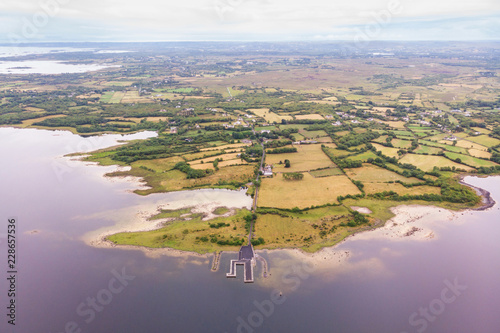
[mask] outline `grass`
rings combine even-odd
[[[487,158],[487,159],[491,158],[492,154],[488,152],[483,150],[473,149],[469,149],[468,151],[471,156],[482,158]]]
[[[382,152],[382,154],[386,156],[398,158],[399,157],[398,153],[397,153],[399,149],[398,148],[386,147],[380,144],[374,143],[372,143],[376,150]]]
[[[317,131],[301,131],[300,134],[309,139],[315,139],[321,137],[325,137],[329,135],[323,130],[319,130]]]
[[[456,142],[456,146],[461,147],[467,149],[473,149],[482,150],[486,151],[487,149],[488,148],[482,145],[468,140],[469,138],[467,140],[463,139],[459,140]]]
[[[431,147],[423,145],[419,145],[419,147],[413,151],[415,152],[413,153],[420,154],[426,154],[431,155],[440,153],[444,149],[433,147]]]
[[[411,141],[399,139],[394,139],[391,141],[394,147],[399,148],[410,148],[412,144]]]
[[[342,175],[343,175],[343,172],[338,168],[329,168],[325,169],[312,171],[309,172],[312,176],[316,178],[333,176]]]
[[[346,156],[350,154],[348,151],[335,148],[331,148],[333,147],[329,145],[325,145],[327,148],[328,152],[332,154],[333,156],[338,157]]]
[[[448,167],[452,168],[453,167],[463,169],[467,171],[475,170],[473,168],[451,161],[445,157],[441,156],[427,156],[424,158],[422,158],[422,155],[412,154],[407,154],[399,161],[402,163],[406,163],[411,164],[424,171],[432,171],[435,166],[439,168],[444,167]]]
[[[500,140],[490,137],[487,135],[478,135],[480,136],[467,137],[467,140],[471,141],[478,144],[488,147],[492,147],[500,144]]]
[[[365,152],[357,155],[351,156],[350,155],[347,159],[354,161],[360,161],[364,162],[368,160],[370,158],[376,159],[378,156],[374,153],[371,151],[367,151]]]
[[[337,203],[337,196],[344,196],[348,194],[360,194],[358,188],[345,176],[337,176],[316,178],[305,172],[303,180],[297,181],[285,181],[280,173],[272,178],[263,179],[258,198],[258,206],[267,207],[287,208],[290,209],[295,207],[304,208],[332,203]]]
[[[359,228],[340,227],[340,223],[346,223],[351,219],[351,215],[348,209],[343,206],[334,206],[314,209],[300,213],[287,213],[283,216],[271,214],[260,214],[255,225],[255,235],[264,238],[266,243],[263,247],[270,249],[277,248],[295,248],[299,247],[308,252],[314,252],[326,246],[332,246],[339,242]]]
[[[249,109],[247,110],[262,118],[268,122],[271,123],[281,123],[281,119],[290,120],[294,119],[290,116],[281,116],[273,112],[270,112],[269,109],[261,108],[263,109]]]
[[[235,215],[227,217],[217,217],[208,221],[202,221],[202,214],[192,214],[190,208],[177,211],[167,211],[156,216],[155,218],[164,218],[168,217],[176,219],[159,229],[145,232],[135,232],[119,233],[108,237],[109,240],[116,244],[142,246],[153,248],[172,248],[180,250],[197,252],[202,254],[217,251],[234,251],[239,249],[239,246],[229,246],[219,245],[210,241],[202,241],[201,238],[215,236],[220,240],[237,239],[245,239],[247,235],[245,227],[244,217],[248,214],[248,210],[237,210]],[[209,226],[210,223],[214,224],[221,223],[229,224],[230,225],[216,229]],[[187,213],[189,216],[180,217]]]
[[[345,169],[346,175],[352,179],[360,181],[364,183],[367,182],[382,182],[395,181],[399,180],[405,183],[417,183],[422,181],[414,177],[408,178],[386,169],[373,165],[369,164],[365,164],[363,167],[359,168]]]
[[[323,116],[322,116],[318,114],[310,114],[306,115],[296,115],[295,118],[299,120],[324,120]]]
[[[319,144],[313,144],[311,145],[294,145],[294,147],[298,149],[296,153],[277,154],[266,154],[266,163],[275,165],[274,166],[273,172],[294,172],[307,171],[330,167],[334,166],[330,159],[324,154]],[[291,168],[285,168],[283,164],[279,164],[280,161],[284,162],[287,159],[291,162]]]
[[[491,161],[484,160],[467,155],[460,154],[449,152],[445,152],[446,157],[447,157],[452,160],[456,160],[457,158],[461,160],[461,163],[474,167],[487,167],[495,166],[499,165]]]
[[[120,103],[122,99],[125,95],[125,93],[123,92],[115,92],[111,98],[109,99],[108,103]]]
[[[372,194],[387,191],[393,191],[401,195],[405,195],[406,194],[410,195],[431,194],[440,194],[442,190],[438,187],[429,186],[425,185],[421,186],[416,186],[408,188],[398,183],[365,183],[364,191],[368,194]]]
[[[447,150],[453,152],[462,153],[466,154],[467,152],[467,150],[461,147],[459,147],[447,144],[439,143],[427,140],[422,140],[422,139],[418,141],[420,143],[428,146],[442,148],[445,150]]]

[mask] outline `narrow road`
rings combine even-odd
[[[253,202],[252,211],[254,214],[256,211],[257,205],[258,191],[259,189],[256,185],[255,190],[254,198]],[[265,158],[265,148],[263,142],[259,141],[263,149],[263,152],[260,164],[259,171],[262,170],[264,164]],[[253,232],[253,224],[254,222],[252,221],[250,228],[248,239],[248,245],[252,244],[251,243],[252,236]],[[260,172],[258,172],[256,178],[256,182],[258,182],[260,178]],[[252,127],[252,132],[256,137],[256,133],[254,127]]]

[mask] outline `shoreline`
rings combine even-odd
[[[482,211],[486,210],[492,207],[496,204],[496,201],[491,197],[491,193],[488,191],[465,182],[464,179],[465,177],[470,176],[479,177],[476,175],[463,175],[459,177],[459,183],[463,185],[471,188],[475,190],[477,194],[481,196],[483,200],[482,199],[483,204],[481,207],[475,208],[466,209],[464,210]]]
[[[475,208],[465,208],[457,212],[432,205],[400,205],[389,208],[396,215],[383,224],[379,223],[369,228],[354,233],[332,246],[324,247],[313,253],[307,252],[299,248],[256,249],[256,253],[287,253],[296,258],[311,263],[315,267],[326,263],[347,261],[351,255],[351,251],[338,250],[338,246],[349,240],[365,239],[380,236],[384,238],[423,240],[438,239],[437,235],[427,224],[430,217],[434,220],[455,220],[458,216],[458,212],[471,211],[483,211],[493,207],[496,203],[489,191],[467,183],[463,179],[470,175],[460,176],[459,183],[474,189],[482,198],[482,206]],[[139,250],[151,257],[158,257],[162,255],[181,256],[192,256],[209,259],[214,257],[213,251],[203,254],[192,251],[169,248],[152,248],[141,246],[115,244],[105,238],[111,235],[121,232],[149,231],[159,228],[166,221],[162,220],[154,222],[146,220],[155,213],[149,209],[149,213],[145,214],[143,205],[142,211],[136,212],[136,222],[131,231],[130,225],[121,227],[117,224],[107,227],[105,231],[100,229],[85,235],[94,234],[94,238],[84,241],[91,246],[101,248],[115,248],[133,250]],[[209,209],[215,207],[226,207],[232,211],[237,207],[229,207],[219,203],[211,203],[184,206],[192,207],[194,211],[206,213],[209,218],[213,217]],[[161,205],[156,205],[155,212],[165,207]],[[237,253],[237,251],[231,251],[221,250],[225,253]],[[95,232],[102,230],[96,237]],[[185,207],[181,204],[178,209]],[[383,235],[375,235],[379,232]]]

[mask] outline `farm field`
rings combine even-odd
[[[272,178],[264,178],[259,192],[258,203],[258,207],[273,207],[290,209],[296,207],[301,209],[312,206],[324,205],[330,203],[337,203],[337,197],[349,194],[355,195],[361,193],[357,187],[345,176],[342,175],[329,177],[315,178],[308,173],[304,173],[304,179],[297,181],[289,180],[284,180],[280,173]]]
[[[439,148],[422,145],[419,145],[418,148],[413,151],[414,153],[419,154],[425,154],[434,155],[439,153],[443,151],[443,149]]]
[[[407,154],[398,162],[402,163],[406,163],[411,164],[415,166],[424,171],[432,171],[435,166],[439,168],[444,167],[456,168],[463,169],[467,171],[474,170],[474,168],[470,167],[451,161],[445,157],[439,156],[431,156],[429,155],[422,159],[422,155],[411,154]]]
[[[263,109],[249,109],[247,110],[253,113],[257,116],[262,118],[266,121],[270,123],[281,123],[282,120],[290,120],[294,119],[290,116],[282,116],[277,114],[273,112],[270,112],[269,109],[261,108]]]
[[[449,152],[445,152],[445,154],[448,158],[453,160],[460,159],[461,163],[474,167],[478,168],[479,167],[487,167],[496,166],[497,164],[493,162],[484,160],[467,155],[460,154]]]
[[[375,183],[376,182],[401,181],[405,183],[418,183],[422,181],[414,177],[408,178],[391,171],[374,165],[368,164],[364,164],[362,168],[357,168],[345,169],[346,175],[350,178],[354,180],[360,181],[364,183],[369,182]]]
[[[486,147],[492,147],[500,144],[500,140],[493,138],[492,138],[487,135],[481,135],[477,136],[467,137],[466,139],[475,143],[482,145]]]
[[[266,154],[266,163],[274,165],[273,172],[302,172],[335,166],[327,156],[323,152],[319,144],[311,144],[309,145],[294,145],[294,147],[298,149],[296,153],[275,154]],[[285,168],[284,164],[280,165],[279,161],[283,162],[287,159],[291,162],[291,168]]]
[[[266,239],[266,248],[288,248],[299,247],[308,252],[314,252],[323,247],[334,245],[355,231],[358,228],[351,228],[348,230],[337,227],[342,223],[349,221],[351,215],[348,209],[342,205],[335,207],[327,207],[310,210],[301,214],[288,213],[288,216],[279,216],[271,214],[264,214],[259,216],[256,224],[255,231],[256,235]]]
[[[299,120],[324,120],[323,116],[322,116],[318,114],[310,114],[306,115],[296,115],[295,118]]]
[[[324,169],[312,171],[309,172],[312,176],[316,178],[332,176],[341,175],[345,174],[338,168],[326,168],[328,169]]]
[[[400,150],[398,148],[386,147],[380,144],[374,143],[372,143],[376,150],[381,152],[386,156],[398,158],[399,156],[397,152]]]
[[[366,183],[364,189],[367,194],[373,194],[377,193],[393,191],[400,195],[411,195],[434,194],[440,194],[442,190],[438,187],[428,186],[427,185],[410,187],[408,188],[398,183]]]

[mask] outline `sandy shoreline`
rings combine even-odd
[[[395,215],[382,226],[359,232],[348,237],[339,243],[331,247],[326,247],[314,253],[308,253],[298,248],[265,250],[257,250],[256,253],[266,253],[271,255],[275,253],[284,253],[301,262],[306,262],[316,268],[329,267],[348,261],[352,255],[350,251],[339,250],[338,246],[348,241],[375,239],[388,239],[396,241],[412,240],[417,241],[427,241],[439,238],[433,227],[438,223],[456,220],[464,211],[485,210],[494,206],[495,202],[488,191],[466,183],[461,179],[461,183],[474,189],[482,196],[484,205],[478,208],[465,209],[459,213],[435,206],[407,205],[401,205],[390,209]],[[151,248],[127,245],[117,245],[104,239],[110,235],[122,232],[132,232],[153,230],[161,227],[168,219],[148,221],[149,217],[156,214],[162,209],[176,209],[192,207],[192,213],[205,213],[205,219],[216,217],[211,213],[218,207],[226,207],[231,211],[225,214],[232,214],[237,207],[227,207],[222,202],[208,202],[196,205],[191,205],[194,200],[178,202],[173,205],[156,202],[129,207],[118,211],[105,212],[91,216],[93,218],[102,218],[117,221],[115,225],[104,227],[84,235],[83,239],[88,245],[101,248],[116,248],[130,250],[139,250],[149,257],[158,257],[165,255],[178,257],[193,256],[200,258],[212,258],[214,253],[200,254],[195,252],[183,251],[170,248]],[[357,210],[366,213],[362,207],[353,207]],[[226,253],[237,253],[233,251],[222,251]]]

